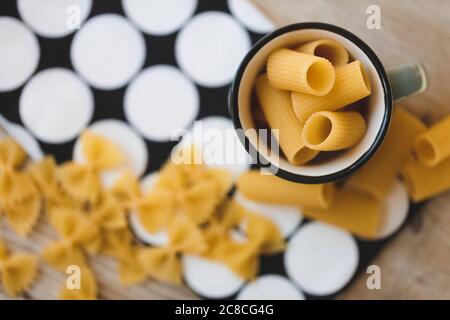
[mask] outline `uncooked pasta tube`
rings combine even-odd
[[[415,159],[411,157],[409,161],[405,164],[401,170],[401,175],[406,185],[408,191],[413,201],[418,202],[428,199],[450,189],[450,157],[434,167],[430,167],[424,166]]]
[[[296,48],[295,50],[304,53],[313,55],[324,58],[330,61],[332,65],[336,67],[344,65],[348,63],[349,59],[349,55],[346,49],[339,43],[333,40],[327,39],[318,40],[306,43]]]
[[[423,165],[431,167],[437,165],[448,158],[450,155],[450,116],[448,116],[440,121],[418,137],[415,142],[414,149],[416,156]]]
[[[305,123],[302,136],[305,144],[309,149],[324,151],[333,151],[347,149],[357,144],[364,135],[366,130],[366,126],[364,118],[357,112],[337,112],[322,111],[313,114]]]
[[[290,205],[297,205],[302,207],[317,208],[327,208],[332,204],[334,196],[334,185],[330,184],[301,184],[285,180],[273,175],[262,175],[260,171],[256,170],[252,170],[243,174],[238,178],[237,185],[238,190],[248,199],[266,203]]]
[[[288,49],[278,49],[269,56],[267,64],[267,73],[270,84],[275,88],[282,90],[293,91],[316,96],[323,96],[330,92],[335,82],[335,71],[331,63],[326,59]]]
[[[336,226],[347,230],[358,236],[367,237],[373,237],[377,234],[380,222],[381,206],[380,202],[370,195],[347,187],[336,189],[335,199],[332,206],[326,209],[318,209],[304,208],[302,211],[305,216],[312,219],[316,219]]]
[[[358,171],[347,181],[347,185],[359,190],[363,190],[368,193],[381,200],[385,197],[401,167],[407,160],[412,150],[414,141],[418,135],[426,130],[425,125],[417,118],[399,106],[395,106],[392,122],[382,145],[375,155]]]
[[[371,91],[370,83],[364,67],[360,61],[355,61],[346,65],[336,68],[336,81],[331,91],[324,96],[319,97],[308,94],[293,92],[291,95],[294,111],[301,123],[303,123],[314,113],[320,111],[335,111],[370,95]]]
[[[256,86],[256,91],[261,107],[269,125],[272,130],[278,130],[278,134],[274,134],[284,154],[290,163],[295,165],[299,165],[307,162],[316,156],[318,152],[305,147],[301,137],[303,128],[300,124],[293,111],[290,98],[287,92],[278,90],[270,86],[266,75],[262,75],[257,79]]]

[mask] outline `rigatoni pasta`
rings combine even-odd
[[[401,168],[401,176],[405,182],[409,194],[414,202],[419,202],[428,199],[441,193],[449,189],[450,187],[450,158],[448,158],[435,167],[430,167],[424,166],[415,159],[412,156],[407,163]]]
[[[343,66],[349,62],[349,55],[347,51],[341,44],[336,41],[329,39],[319,39],[321,40],[312,41],[301,45],[294,50],[308,54],[313,55],[324,58],[330,61],[334,67]]]
[[[363,190],[380,200],[385,197],[402,165],[404,164],[412,150],[414,141],[417,136],[426,130],[425,125],[418,119],[400,106],[395,106],[392,121],[384,141],[377,153],[358,171],[347,181],[347,185],[359,190]]]
[[[264,175],[258,170],[253,170],[245,173],[240,176],[237,181],[237,188],[245,197],[251,200],[276,204],[286,204],[297,205],[302,207],[319,208],[328,208],[331,204],[334,198],[334,185],[330,184],[303,184],[291,182],[270,174]]]
[[[449,139],[450,129],[450,116],[448,116],[440,121],[428,130],[420,135],[416,140],[414,146],[414,150],[417,157],[421,163],[423,165],[431,167],[436,166],[450,156],[450,143]]]
[[[370,195],[347,187],[344,187],[336,190],[335,199],[332,206],[327,209],[322,209],[304,208],[302,211],[305,216],[312,219],[316,219],[345,229],[359,236],[366,237],[374,237],[377,233],[379,228],[381,216],[381,202]]]
[[[269,56],[267,64],[267,73],[270,84],[275,88],[281,90],[293,91],[305,94],[320,96],[326,95],[333,88],[335,81],[335,71],[331,63],[326,59],[288,49],[278,49]]]
[[[349,112],[337,112],[321,111],[313,114],[305,123],[302,136],[304,142],[307,147],[314,150],[327,151],[335,151],[349,148],[358,143],[365,133],[366,129],[366,124],[364,118],[357,112],[347,111]]]
[[[275,129],[279,131],[275,136],[284,154],[290,163],[297,165],[303,164],[316,156],[318,152],[305,147],[301,137],[301,133],[303,129],[296,117],[293,111],[289,95],[287,92],[278,90],[270,86],[266,75],[262,75],[257,79],[256,86],[256,93],[262,109],[271,129]]]
[[[320,97],[297,92],[292,92],[291,96],[293,105],[294,111],[301,123],[303,123],[314,113],[320,111],[335,111],[364,98],[371,94],[371,88],[369,80],[364,67],[360,61],[356,60],[346,65],[336,68],[336,80],[332,90],[327,94]]]

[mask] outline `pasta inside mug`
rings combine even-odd
[[[309,162],[303,165],[294,165],[288,162],[281,152],[271,152],[270,148],[279,146],[270,146],[268,142],[256,135],[246,133],[246,137],[253,148],[257,150],[259,154],[272,164],[286,172],[296,176],[313,177],[327,176],[344,170],[352,166],[372,148],[385,121],[386,107],[385,93],[381,79],[374,64],[361,48],[347,38],[331,31],[319,29],[301,29],[287,32],[275,37],[266,43],[248,60],[237,88],[234,89],[237,96],[238,117],[244,133],[249,129],[261,129],[255,109],[257,101],[254,96],[255,80],[264,72],[267,60],[271,53],[280,48],[296,48],[305,43],[322,39],[328,39],[336,41],[346,48],[352,60],[360,60],[366,70],[366,75],[370,83],[372,92],[370,96],[360,101],[355,108],[363,113],[367,127],[363,138],[354,146],[348,149],[336,152],[329,156]],[[351,106],[344,109],[352,109]]]

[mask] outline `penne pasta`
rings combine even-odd
[[[263,174],[257,170],[253,170],[245,173],[240,176],[237,181],[237,188],[245,197],[251,200],[273,204],[292,205],[297,205],[302,207],[319,208],[327,208],[332,204],[334,197],[334,185],[330,184],[301,184],[285,180],[273,175]]]
[[[371,91],[370,83],[364,67],[360,61],[355,61],[346,65],[336,68],[336,79],[333,89],[327,94],[320,97],[302,93],[294,92],[291,95],[294,111],[298,119],[303,123],[314,113],[320,111],[335,111],[370,95]]]
[[[271,129],[279,132],[273,131],[274,135],[284,154],[289,162],[295,165],[300,165],[309,161],[316,156],[318,152],[305,147],[301,137],[303,128],[300,124],[293,111],[290,98],[289,93],[272,88],[269,83],[266,75],[264,74],[257,79],[256,86],[256,93],[265,117]]]
[[[358,143],[365,133],[366,129],[366,124],[364,118],[357,112],[337,112],[323,111],[314,113],[306,122],[304,126],[302,135],[305,145],[312,150],[327,151],[333,151],[346,149],[351,147]]]
[[[333,40],[327,39],[322,39],[320,40],[312,41],[299,46],[294,50],[304,53],[324,58],[330,61],[334,67],[343,66],[349,62],[349,55],[346,49],[339,43]]]
[[[449,139],[450,131],[450,116],[448,116],[440,121],[418,137],[415,142],[414,149],[416,155],[422,165],[433,167],[450,157],[450,143]]]
[[[336,190],[335,199],[332,206],[326,209],[320,209],[304,208],[302,211],[305,216],[309,218],[319,220],[324,222],[347,230],[358,236],[365,237],[373,237],[377,235],[381,219],[381,203],[370,195],[347,187],[344,187]]]
[[[430,198],[450,189],[450,158],[448,158],[436,166],[432,167],[424,166],[415,159],[411,157],[401,170],[401,176],[405,182],[409,194],[414,202],[419,202]]]
[[[278,49],[269,56],[267,64],[267,73],[270,84],[275,88],[280,90],[293,91],[316,96],[323,96],[330,92],[334,85],[335,81],[335,71],[331,63],[326,59],[288,49]]]
[[[425,125],[417,118],[399,106],[396,106],[393,115],[392,121],[384,141],[380,148],[374,156],[358,171],[348,180],[346,184],[358,190],[362,190],[370,194],[379,200],[381,200],[385,197],[401,167],[406,161],[412,150],[414,141],[417,136],[426,130]]]

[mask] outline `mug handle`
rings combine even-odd
[[[428,83],[426,71],[424,66],[420,63],[412,63],[398,67],[387,72],[393,95],[393,100],[397,102],[409,97],[419,94],[425,91],[427,87]]]

